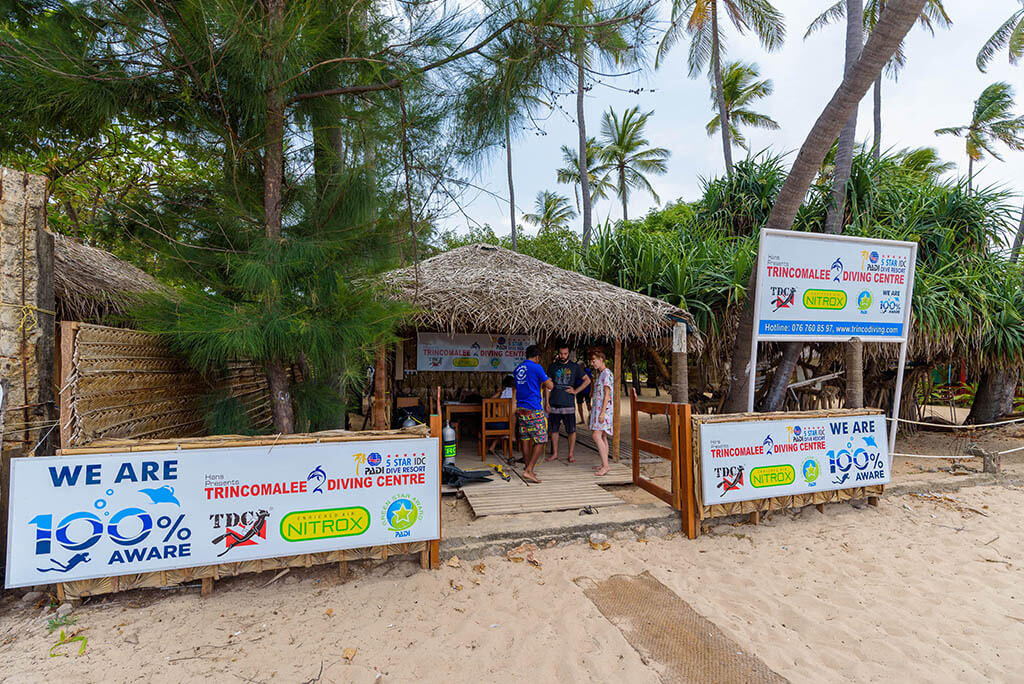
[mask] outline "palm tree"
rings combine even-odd
[[[986,88],[974,104],[971,122],[967,125],[936,129],[935,135],[952,135],[965,138],[965,146],[968,157],[968,192],[972,189],[974,162],[983,158],[986,152],[996,159],[1002,160],[994,146],[997,141],[1014,150],[1024,150],[1024,116],[1015,116],[1012,111],[1015,105],[1013,88],[1007,82],[996,82]]]
[[[841,83],[809,132],[777,197],[765,226],[774,229],[791,229],[799,208],[821,164],[843,126],[918,18],[927,0],[891,0],[853,67],[846,72]],[[744,302],[730,360],[730,385],[723,412],[741,412],[747,410],[749,390],[754,297],[746,296]],[[756,268],[747,283],[747,292],[752,294],[756,286]]]
[[[690,77],[695,78],[708,66],[714,84],[720,120],[729,121],[726,103],[721,60],[724,52],[722,31],[719,20],[719,10],[723,8],[734,26],[741,35],[749,28],[757,35],[763,47],[769,51],[777,50],[784,43],[785,31],[783,15],[767,0],[673,0],[670,24],[657,49],[655,64],[657,68],[668,52],[685,34],[691,37],[687,63]],[[721,126],[723,151],[727,175],[731,174],[733,166],[730,139],[730,128]]]
[[[942,0],[926,0],[918,19],[919,25],[934,35],[935,25],[946,29],[953,24],[944,8]],[[846,13],[846,0],[838,0],[811,22],[804,36],[805,39],[814,32],[845,17]],[[877,162],[881,148],[881,73],[874,83],[873,105],[874,131],[872,154]],[[869,34],[873,32],[883,11],[891,0],[866,0],[863,9],[863,19],[865,32]],[[886,66],[886,71],[894,80],[907,61],[902,41]]]
[[[566,228],[571,220],[578,216],[570,204],[568,199],[556,193],[548,191],[542,191],[537,194],[535,202],[535,213],[528,213],[523,215],[524,220],[539,227],[538,234],[554,229]]]
[[[1016,65],[1024,54],[1024,0],[1019,0],[1021,8],[1014,11],[1011,15],[986,42],[978,53],[976,64],[980,71],[985,72],[989,63],[998,51],[1008,47],[1010,64]]]
[[[731,61],[724,65],[722,78],[726,112],[729,123],[729,135],[733,145],[749,151],[746,141],[739,129],[740,125],[763,129],[776,130],[780,128],[779,124],[767,115],[756,112],[749,108],[751,104],[772,94],[774,87],[771,79],[758,80],[760,75],[757,63],[745,63],[738,61]],[[705,127],[709,136],[713,135],[720,129],[721,115],[717,114]],[[717,106],[717,92],[712,84],[711,93],[712,103]]]
[[[596,173],[599,169],[601,148],[594,137],[587,139],[586,148],[586,153],[588,172],[588,182],[592,201],[606,199],[614,188],[614,184],[609,181],[607,177]],[[580,189],[581,181],[577,151],[568,145],[562,145],[561,149],[564,165],[556,170],[556,178],[559,183],[573,185],[577,210],[580,210]]]
[[[665,148],[650,148],[643,129],[653,112],[640,114],[638,106],[625,111],[621,118],[611,109],[603,115],[601,128],[602,148],[600,155],[609,176],[613,174],[616,181],[616,193],[622,203],[624,221],[628,220],[627,207],[630,189],[642,189],[650,193],[657,203],[661,201],[644,174],[654,174],[661,175],[667,172],[667,161],[671,153]]]

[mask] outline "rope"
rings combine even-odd
[[[893,452],[889,455],[892,457],[906,458],[923,459],[940,459],[965,460],[979,457],[979,455],[971,454],[961,456],[945,455],[923,454],[910,454]]]
[[[38,323],[36,312],[56,316],[58,312],[41,308],[27,304],[12,304],[4,302],[0,302],[0,307],[16,308],[21,310],[21,321],[17,329],[19,332],[24,331],[28,332],[34,329]]]
[[[918,421],[900,418],[893,419],[892,417],[887,416],[885,420],[889,421],[896,420],[903,423],[919,425],[950,430],[973,430],[981,428],[994,427],[1024,422],[1024,418],[1020,418],[1004,421],[981,424],[961,425],[947,425],[935,423]]]
[[[29,453],[34,456],[36,450],[46,439],[53,430],[59,424],[55,421],[54,423],[41,438]]]

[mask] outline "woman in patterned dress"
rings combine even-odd
[[[593,440],[597,446],[602,461],[601,466],[596,469],[595,476],[605,476],[610,470],[608,459],[609,449],[609,438],[613,432],[613,396],[614,380],[612,372],[607,368],[605,354],[599,350],[591,352],[590,363],[596,377],[593,382],[592,397],[592,407],[589,426],[592,431]]]

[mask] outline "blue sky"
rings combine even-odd
[[[967,162],[962,139],[934,135],[935,128],[968,123],[974,100],[987,85],[1000,80],[1009,82],[1017,89],[1018,114],[1024,114],[1024,65],[1010,66],[1004,51],[983,75],[975,66],[976,53],[988,36],[1020,6],[1017,0],[944,0],[954,27],[931,34],[916,25],[906,40],[907,64],[896,82],[888,79],[883,83],[883,148],[935,146],[944,159],[958,163],[958,173],[966,174]],[[651,144],[668,148],[672,154],[667,175],[650,178],[663,203],[681,198],[692,200],[699,196],[700,178],[721,174],[724,168],[720,137],[709,138],[703,128],[712,115],[708,79],[687,79],[685,43],[679,44],[657,71],[638,76],[600,79],[611,85],[594,84],[586,100],[587,135],[598,136],[601,114],[610,107],[620,112],[634,105],[653,113],[646,130]],[[793,155],[841,80],[845,26],[836,24],[803,41],[805,27],[830,2],[826,0],[776,0],[775,4],[786,16],[788,38],[783,49],[768,55],[750,35],[741,36],[728,24],[728,58],[758,62],[763,77],[773,79],[776,91],[756,108],[781,123],[780,131],[747,130],[751,151],[767,148]],[[557,109],[541,124],[544,132],[524,131],[513,142],[514,177],[518,212],[532,211],[537,192],[552,189],[572,199],[572,187],[556,184],[555,169],[562,164],[560,145],[576,145],[575,121],[566,112],[575,114],[575,96],[560,96]],[[468,191],[462,201],[467,217],[455,212],[440,227],[464,232],[471,225],[490,224],[499,235],[509,233],[504,150],[496,148],[480,168],[470,174],[472,182],[488,191]],[[1024,152],[1005,151],[1004,162],[989,158],[976,165],[977,183],[998,185],[1024,194]],[[871,91],[861,104],[858,122],[858,141],[870,141],[872,134]],[[595,204],[595,221],[621,218],[621,208],[615,198]],[[656,205],[649,195],[637,193],[630,199],[630,217],[640,216]],[[743,150],[734,150],[734,159],[743,158]],[[666,19],[670,4],[664,2],[662,12]],[[640,95],[621,91],[642,88]]]

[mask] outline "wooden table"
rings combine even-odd
[[[450,423],[452,419],[453,415],[465,414],[469,415],[474,414],[478,415],[482,417],[482,403],[460,402],[449,402],[444,405],[445,422]],[[456,442],[458,442],[460,435],[460,430],[456,426]]]

